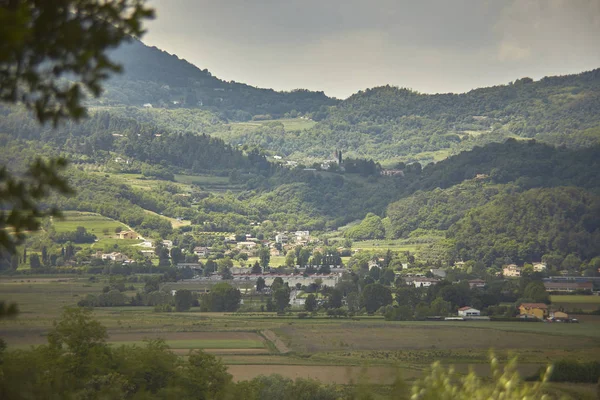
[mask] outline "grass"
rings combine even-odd
[[[202,186],[205,185],[213,185],[217,184],[221,185],[225,185],[229,184],[229,178],[225,177],[205,175],[187,175],[175,174],[175,181],[180,183],[187,184],[194,184]]]
[[[552,303],[580,303],[595,304],[600,305],[600,296],[590,295],[552,295],[550,296]]]
[[[149,210],[144,210],[145,213],[156,216],[168,220],[171,224],[173,228],[178,228],[182,226],[186,226],[191,225],[191,221],[187,220],[179,220],[176,218],[168,217]]]
[[[154,313],[152,307],[126,307],[94,308],[94,317],[107,328],[111,342],[115,345],[128,344],[142,345],[145,337],[163,337],[168,345],[182,355],[189,349],[206,349],[222,356],[225,364],[237,366],[231,371],[238,378],[253,371],[305,374],[328,370],[337,371],[335,376],[341,378],[346,367],[370,364],[369,370],[399,366],[412,378],[435,360],[455,364],[460,371],[467,371],[469,365],[479,366],[484,375],[489,349],[493,348],[501,361],[505,361],[513,354],[518,354],[525,372],[558,359],[571,358],[588,361],[600,359],[600,317],[588,316],[579,324],[558,324],[502,322],[385,322],[381,316],[361,316],[357,319],[331,319],[321,315],[315,318],[299,319],[294,315],[279,318],[273,313],[204,313],[195,308],[191,312]],[[97,282],[91,282],[87,276],[47,276],[30,276],[0,277],[0,291],[3,300],[18,302],[21,312],[16,319],[0,320],[0,332],[10,348],[21,348],[46,343],[46,335],[65,306],[72,306],[88,294],[100,294],[109,277],[96,276]],[[257,332],[272,330],[293,352],[285,355],[277,354]],[[335,380],[322,372],[318,372],[324,380]],[[254,296],[253,302],[261,301],[259,296]],[[140,290],[142,284],[134,284]],[[283,366],[291,367],[283,372]]]
[[[412,254],[418,251],[422,245],[416,244],[412,244],[408,243],[403,239],[398,239],[396,240],[377,240],[355,241],[351,244],[353,249],[370,250],[385,250],[389,249],[393,251],[410,251]]]
[[[250,127],[248,128],[258,127],[265,124],[276,122],[283,123],[285,131],[295,131],[309,129],[313,127],[317,122],[309,119],[295,118],[291,118],[287,119],[267,120],[255,121],[243,122],[232,124],[240,127]]]
[[[115,229],[119,227],[124,230],[128,229],[126,225],[107,217],[95,213],[71,211],[63,212],[64,218],[62,219],[53,218],[53,226],[57,232],[66,232],[75,231],[77,227],[81,226],[85,227],[88,232],[93,233],[100,238],[100,237],[105,236],[103,231],[107,231],[109,237],[118,237],[118,234],[115,233]]]
[[[263,342],[255,340],[220,340],[216,339],[210,340],[166,340],[165,342],[171,349],[249,349],[264,348]],[[142,346],[146,343],[143,341],[111,341],[111,345],[135,345]]]

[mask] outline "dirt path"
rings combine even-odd
[[[283,354],[289,353],[291,350],[279,339],[275,333],[270,330],[266,330],[260,332],[267,340],[273,343],[273,344],[280,353]]]

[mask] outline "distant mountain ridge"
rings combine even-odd
[[[232,81],[228,82],[215,77],[206,69],[202,70],[190,63],[155,47],[150,47],[137,40],[133,40],[115,49],[111,54],[112,59],[123,65],[123,73],[113,76],[105,85],[106,91],[100,100],[94,103],[105,105],[155,106],[164,107],[182,106],[190,108],[201,107],[224,113],[227,118],[238,120],[249,120],[252,116],[263,115],[267,118],[279,118],[289,114],[293,116],[317,111],[320,107],[337,104],[338,100],[327,97],[323,92],[316,92],[300,89],[289,92],[280,92],[270,89],[263,89]]]
[[[285,92],[257,88],[241,83],[224,81],[176,56],[134,40],[114,50],[112,57],[124,66],[124,73],[107,81],[105,94],[90,105],[158,107],[168,113],[175,108],[200,109],[212,113],[212,127],[190,121],[186,124],[186,116],[165,117],[166,124],[171,119],[192,127],[198,132],[221,138],[232,145],[258,146],[296,161],[311,163],[326,159],[336,148],[349,157],[370,158],[389,166],[399,162],[420,162],[424,164],[446,158],[453,154],[492,142],[502,142],[509,138],[532,138],[545,143],[583,149],[600,143],[600,74],[600,69],[572,75],[548,77],[535,81],[529,78],[520,78],[509,84],[476,89],[460,94],[423,94],[407,89],[388,85],[360,91],[343,101],[327,97],[324,93],[301,90]],[[292,128],[279,124],[250,124],[232,127],[226,122],[270,120],[297,117],[314,120],[318,124]]]

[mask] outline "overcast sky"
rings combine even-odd
[[[463,92],[478,87],[504,84],[524,76],[538,79],[544,76],[575,73],[600,67],[600,0],[240,0],[150,0],[149,4],[156,9],[157,18],[148,24],[148,32],[142,41],[183,58],[220,78],[278,90],[302,88],[325,91],[327,95],[344,98],[361,89],[388,84],[409,88],[426,93]]]

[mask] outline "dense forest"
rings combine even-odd
[[[577,270],[582,260],[589,260],[600,255],[600,196],[593,195],[580,188],[558,188],[533,189],[519,194],[510,194],[500,195],[489,203],[474,209],[449,229],[448,236],[454,240],[458,258],[480,260],[489,265],[499,258],[503,264],[507,260],[518,263],[537,261],[544,259],[552,264],[559,262],[562,268],[568,270]]]

